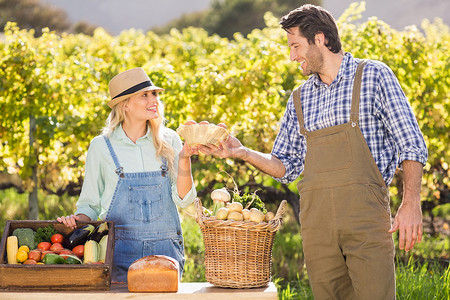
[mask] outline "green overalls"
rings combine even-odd
[[[298,184],[300,196],[300,220],[306,266],[311,286],[316,300],[327,299],[378,299],[382,300],[395,299],[395,277],[394,256],[395,252],[392,235],[388,231],[391,225],[388,190],[358,125],[361,78],[364,65],[363,61],[359,64],[354,81],[350,122],[310,132],[305,129],[300,100],[300,87],[294,91],[294,100],[301,132],[306,137],[307,147],[303,178]]]

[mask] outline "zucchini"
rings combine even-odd
[[[7,239],[7,258],[8,264],[18,264],[16,257],[17,256],[18,248],[18,240],[17,236],[9,236]]]
[[[99,252],[99,245],[96,241],[92,240],[90,240],[85,243],[84,252],[84,262],[85,264],[98,262]]]

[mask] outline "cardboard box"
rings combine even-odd
[[[7,237],[11,235],[16,228],[31,228],[36,230],[41,227],[53,226],[58,232],[66,236],[73,230],[56,221],[16,220],[18,221],[7,221],[0,246],[0,290],[12,291],[41,290],[75,290],[79,290],[83,291],[90,290],[109,290],[111,282],[111,274],[113,261],[114,245],[114,222],[108,221],[109,231],[106,256],[104,264],[89,264],[69,265],[65,264],[57,265],[37,265],[7,264],[6,251],[6,245]],[[93,222],[78,222],[79,227],[89,224],[96,226],[103,222],[98,221]]]

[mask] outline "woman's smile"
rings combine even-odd
[[[151,105],[146,108],[147,110],[148,111],[153,112],[157,112],[157,103],[156,103],[152,105]]]

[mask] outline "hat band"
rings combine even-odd
[[[146,81],[129,88],[121,93],[113,97],[112,100],[113,100],[116,98],[131,94],[132,94],[146,87],[151,86],[153,85],[151,81]]]

